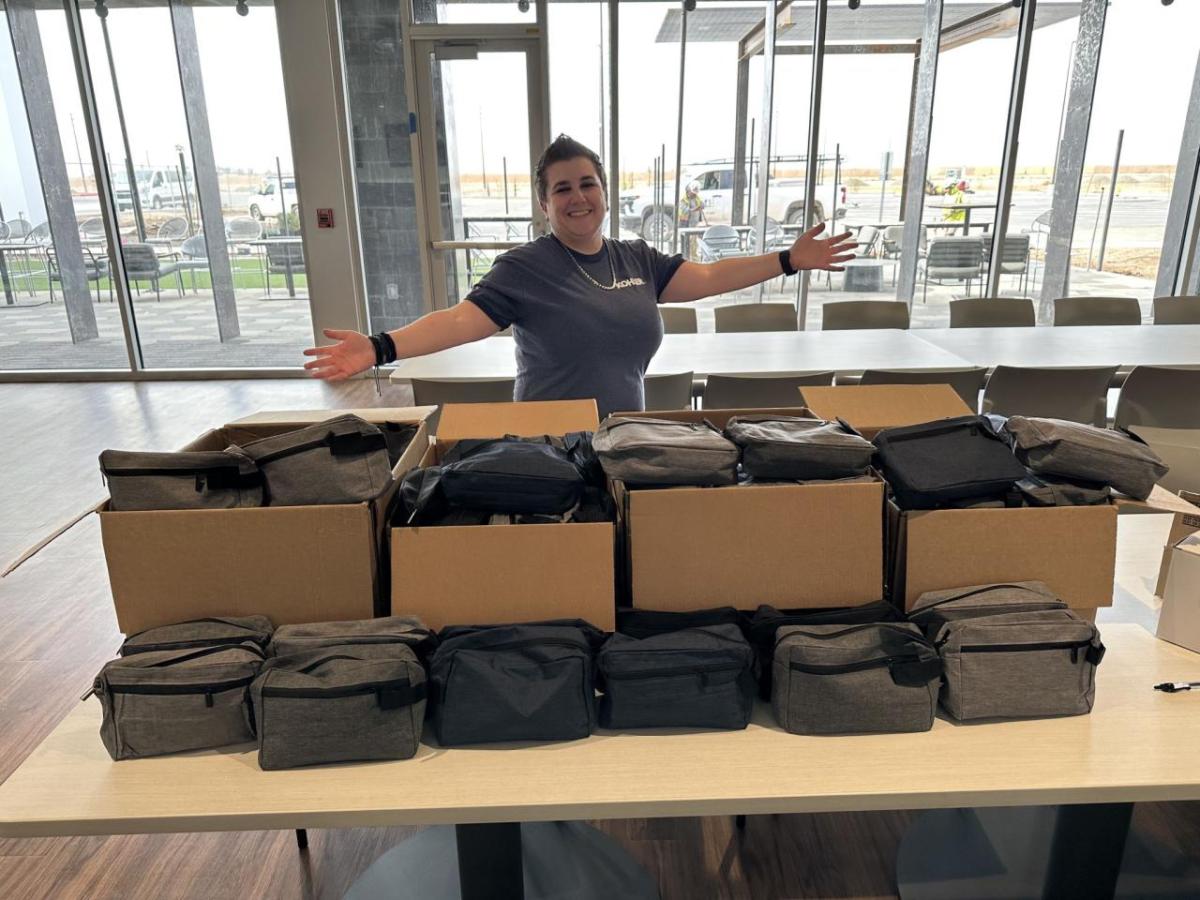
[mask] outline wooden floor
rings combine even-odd
[[[4,456],[0,461],[0,570],[48,532],[105,496],[96,460],[101,449],[170,449],[211,427],[260,409],[409,405],[409,390],[384,384],[381,398],[369,381],[334,387],[307,381],[271,381],[0,385]],[[413,832],[411,828],[311,831],[308,852],[298,853],[292,832],[0,840],[0,899],[85,898],[92,900],[187,898],[338,898],[377,856]],[[627,820],[597,823],[655,874],[666,899],[808,897],[865,898],[895,897],[894,863],[897,846],[912,812],[752,817],[740,836],[729,818]],[[90,515],[0,581],[0,781],[6,778],[72,707],[119,643],[95,517]],[[1177,851],[1200,860],[1200,804],[1139,804],[1134,824]],[[1117,596],[1121,602],[1103,617],[1146,622],[1153,619],[1152,579],[1142,579]],[[1121,555],[1147,557],[1162,540],[1150,517],[1123,517]]]

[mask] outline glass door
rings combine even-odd
[[[490,267],[496,256],[543,233],[546,227],[533,184],[536,161],[548,140],[538,38],[424,39],[414,42],[420,158],[425,187],[424,211],[434,308],[444,308],[458,302]]]

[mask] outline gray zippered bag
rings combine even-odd
[[[733,416],[726,424],[725,434],[742,449],[741,463],[743,471],[757,478],[792,480],[837,479],[861,475],[867,472],[875,449],[874,445],[839,422],[805,418],[763,415]]]
[[[110,450],[102,451],[99,458],[100,470],[110,490],[109,508],[114,511],[136,511],[240,508],[264,506],[263,475],[253,460],[235,451],[144,452]]]
[[[265,478],[269,506],[285,506],[354,503],[372,500],[384,492],[393,482],[385,437],[379,428],[353,415],[343,415],[296,430],[250,442],[238,448],[257,463]]]
[[[1095,671],[1105,652],[1097,628],[1071,611],[1062,609],[1009,613],[954,620],[944,623],[934,639],[946,669],[941,701],[947,713],[958,720],[1065,716],[1086,714],[1092,709],[1095,691]]]
[[[333,647],[380,645],[407,645],[422,654],[433,641],[433,634],[418,618],[409,616],[392,616],[368,619],[283,625],[274,631],[269,651],[272,656],[285,656]]]
[[[1024,505],[1035,507],[1073,506],[1106,505],[1112,501],[1112,491],[1109,485],[1029,472],[1026,478],[1016,482],[1015,487]]]
[[[912,623],[873,623],[852,626],[836,625],[784,626],[778,629],[773,657],[772,706],[777,722],[790,733],[812,735],[918,732],[931,729],[936,709],[942,666],[935,649]]]
[[[253,721],[247,699],[248,690],[263,662],[262,652],[254,643],[196,649],[138,653],[108,662],[94,679],[93,688],[103,707],[103,718],[99,736],[114,761],[239,744],[254,739]]]
[[[736,483],[740,449],[711,424],[648,418],[609,416],[593,435],[592,447],[607,476],[631,484],[730,485]]]
[[[256,615],[243,617],[211,617],[151,628],[128,636],[119,650],[120,656],[128,656],[136,653],[252,643],[265,652],[273,631],[273,625],[266,616]]]
[[[1146,499],[1157,482],[1168,472],[1168,468],[1151,448],[1128,433],[1057,419],[1010,416],[1005,427],[1012,436],[1016,457],[1035,472],[1110,485],[1116,490],[1140,500]]]
[[[667,727],[684,728],[745,729],[752,713],[755,690],[752,649],[736,624],[722,624],[677,630],[640,639],[617,633],[608,639],[597,655],[598,678],[604,691],[599,704],[598,720],[601,727],[616,729]]]
[[[345,646],[268,659],[250,689],[258,736],[260,769],[269,770],[350,761],[406,759],[414,755],[419,747],[425,710],[426,683],[424,671],[410,647],[396,644]]]
[[[950,621],[1011,613],[1069,609],[1045,583],[1038,581],[1019,582],[979,585],[926,592],[918,597],[908,614],[908,619],[919,626],[928,639],[935,641],[944,624]]]

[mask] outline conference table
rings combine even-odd
[[[1090,326],[916,329],[910,333],[924,341],[966,360],[972,365],[992,368],[997,365],[1036,367],[1074,366],[1118,366],[1125,368],[1140,365],[1174,366],[1200,365],[1200,325],[1119,325],[1115,326]]]
[[[783,375],[822,371],[859,372],[868,368],[895,369],[963,368],[971,365],[957,355],[920,339],[916,331],[882,329],[853,331],[668,334],[651,363],[647,374],[691,372],[697,375]],[[497,336],[422,357],[401,360],[392,371],[391,380],[403,383],[416,379],[472,381],[515,377],[516,371],[513,337]]]
[[[773,722],[768,706],[761,703],[744,731],[656,730],[642,733],[602,731],[572,742],[444,749],[424,742],[412,760],[262,772],[252,745],[113,763],[98,738],[102,708],[95,697],[79,704],[0,787],[0,837],[434,825],[462,825],[423,832],[381,857],[363,877],[379,889],[353,888],[348,896],[459,896],[427,883],[459,852],[458,870],[479,889],[462,888],[462,897],[520,897],[521,842],[547,838],[560,854],[578,843],[553,823],[571,819],[576,839],[588,833],[587,819],[918,809],[945,811],[914,824],[901,847],[897,870],[902,896],[937,896],[937,884],[946,884],[951,896],[1025,896],[1019,884],[1046,885],[1045,897],[1109,897],[1119,873],[1133,802],[1200,799],[1200,696],[1155,692],[1154,683],[1200,679],[1200,656],[1156,639],[1138,625],[1102,626],[1108,652],[1097,672],[1096,706],[1089,716],[959,725],[940,717],[928,733],[818,737],[790,735]],[[1011,806],[1035,806],[1023,850],[1010,847],[986,820]],[[962,879],[973,841],[995,852],[987,883],[1005,890],[991,894]],[[611,853],[612,872],[588,872],[588,883],[618,876],[620,849],[599,843],[588,852]],[[657,896],[633,865],[631,887],[608,896]],[[525,846],[525,867],[536,864]],[[1162,878],[1139,870],[1137,878]]]

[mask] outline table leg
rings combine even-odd
[[[521,827],[520,823],[500,823],[496,824],[472,824],[455,826],[458,860],[459,881],[462,900],[485,900],[492,897],[525,900],[522,856]]]
[[[967,206],[964,210],[964,217],[963,232],[964,236],[969,236],[970,232],[971,208]]]
[[[1067,897],[1095,898],[1115,896],[1133,809],[1132,803],[1062,806],[1056,818],[1042,895],[1048,897]]]
[[[289,297],[295,297],[295,288],[292,268],[290,247],[289,246],[287,255],[285,258],[285,276]]]

